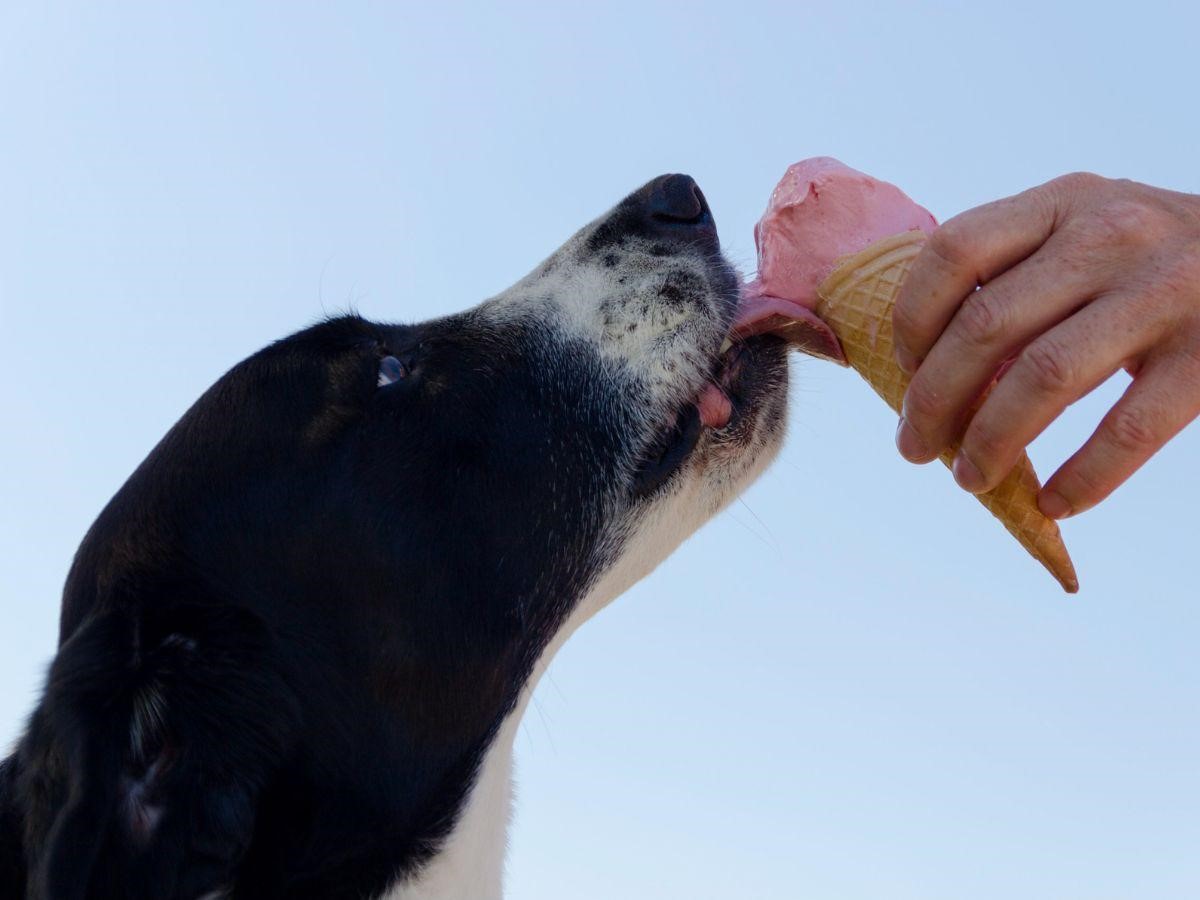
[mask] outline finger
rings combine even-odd
[[[1104,418],[1093,435],[1052,477],[1039,496],[1039,507],[1051,518],[1061,518],[1084,511],[1105,499],[1169,440],[1200,414],[1200,366],[1194,353],[1176,352],[1170,355],[1150,359],[1119,401]]]
[[[993,388],[967,426],[953,469],[956,480],[966,489],[978,494],[995,488],[1011,470],[1027,446],[1072,403],[1089,393],[1133,359],[1143,358],[1161,332],[1163,326],[1145,312],[1142,305],[1122,296],[1109,296],[1093,302],[1028,344]]]
[[[932,459],[960,435],[964,416],[985,388],[991,383],[1001,365],[1033,340],[1074,313],[1097,293],[1101,286],[1098,269],[1077,264],[1072,238],[1060,232],[1052,236],[1036,253],[984,285],[962,304],[912,379],[904,403],[905,426],[911,430],[905,449],[924,448],[924,453],[912,461]]]
[[[930,238],[916,259],[897,297],[893,315],[895,341],[898,361],[908,371],[912,371],[933,345],[966,297],[981,283],[985,283],[1027,257],[1045,242],[1054,229],[1056,218],[1055,193],[1042,186],[1018,195],[970,210],[945,222]]]

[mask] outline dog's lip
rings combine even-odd
[[[706,428],[717,429],[724,427],[729,421],[732,416],[732,402],[721,386],[714,381],[710,380],[703,387],[696,401],[702,423]]]
[[[802,303],[764,293],[756,280],[742,285],[734,317],[723,345],[721,358],[713,374],[700,391],[696,400],[702,422],[707,428],[717,429],[725,427],[733,416],[733,405],[728,389],[740,367],[740,353],[733,353],[744,341],[754,336],[769,334],[782,338],[792,347],[813,356],[848,365],[843,348],[829,325]]]
[[[712,374],[701,389],[695,402],[699,410],[701,421],[707,427],[715,430],[726,427],[733,417],[736,405],[732,396],[735,382],[742,375],[744,354],[744,345],[741,339],[734,340],[731,336],[723,347],[723,351]]]
[[[712,373],[700,391],[695,402],[699,410],[701,421],[705,427],[712,429],[720,429],[728,424],[733,414],[733,402],[730,396],[730,386],[741,370],[741,345],[730,343],[725,347]]]

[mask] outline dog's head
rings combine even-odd
[[[199,691],[187,695],[233,709],[204,709],[202,722],[255,721],[291,708],[285,721],[259,725],[271,741],[255,744],[256,784],[285,780],[290,810],[305,795],[305,833],[292,845],[284,838],[296,817],[259,800],[249,852],[277,861],[298,853],[296,867],[319,868],[306,848],[346,840],[345,821],[376,819],[420,849],[377,853],[381,873],[414,865],[450,826],[483,753],[528,686],[536,666],[576,625],[646,573],[760,473],[780,445],[786,401],[786,345],[770,334],[730,342],[740,280],[722,256],[711,211],[692,179],[673,174],[653,180],[586,227],[512,288],[468,311],[416,325],[379,325],[351,316],[328,321],[272,345],[231,370],[196,403],[106,507],[80,549],[68,581],[61,621],[64,641],[96,616],[119,610],[138,660],[214,655],[241,680],[247,666],[264,668],[258,692],[286,692],[288,702]],[[195,727],[195,710],[137,725],[135,704],[135,759],[154,760],[182,741],[219,756],[219,740],[169,736]],[[236,653],[210,649],[230,640],[228,624],[209,625],[213,608],[230,608],[258,623]],[[155,795],[155,762],[130,775],[141,796]],[[29,766],[54,743],[35,729],[25,745]],[[181,677],[219,679],[197,662],[180,666]],[[35,721],[53,723],[53,698]],[[166,695],[154,702],[170,712],[176,702]]]
[[[111,584],[129,579],[131,571],[181,565],[252,606],[282,590],[322,603],[368,607],[408,632],[426,622],[487,624],[498,650],[527,660],[586,599],[589,613],[648,571],[749,484],[779,448],[786,405],[786,347],[770,335],[730,343],[730,328],[739,300],[739,279],[721,253],[712,213],[692,178],[670,174],[651,181],[578,233],[514,287],[468,311],[416,325],[378,325],[351,316],[328,321],[272,345],[233,369],[200,399],[115,498],[81,549],[64,610],[65,631]]]

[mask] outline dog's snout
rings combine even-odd
[[[691,177],[683,174],[667,174],[654,179],[629,195],[601,220],[588,238],[587,247],[592,253],[614,244],[622,245],[628,236],[650,239],[653,254],[661,256],[677,251],[689,252],[693,246],[709,252],[720,248],[714,219],[703,193]]]
[[[646,201],[646,210],[652,219],[661,223],[680,225],[698,224],[699,220],[710,213],[703,194],[694,180],[690,176],[678,174],[670,174],[657,179],[648,186]]]

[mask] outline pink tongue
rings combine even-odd
[[[732,327],[733,337],[740,338],[766,333],[777,334],[801,351],[848,366],[843,349],[832,329],[809,308],[800,303],[764,293],[758,280],[744,285],[737,314]]]
[[[732,414],[731,402],[727,395],[713,382],[708,382],[697,399],[697,405],[703,425],[710,428],[722,428],[727,424]]]

